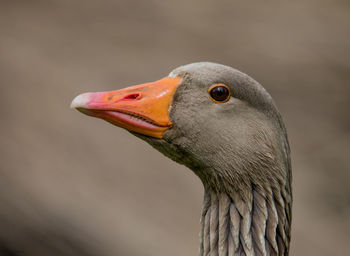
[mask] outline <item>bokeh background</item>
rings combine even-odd
[[[264,85],[274,98],[284,118],[288,130],[292,153],[294,200],[291,254],[312,256],[345,255],[350,251],[350,48],[350,2],[346,0],[247,1],[183,0],[172,1],[152,0],[148,1],[124,0],[0,0],[0,85],[1,90],[0,113],[0,255],[26,255],[30,256],[53,255],[197,255],[199,220],[203,189],[199,180],[191,171],[167,159],[148,145],[125,131],[102,121],[85,116],[69,108],[72,98],[82,92],[118,89],[130,85],[156,80],[166,75],[177,66],[198,61],[211,61],[233,66],[247,73]]]

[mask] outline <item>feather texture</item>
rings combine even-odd
[[[200,238],[201,243],[200,247],[199,256],[271,256],[275,255],[282,256],[288,255],[289,235],[289,223],[286,217],[286,211],[281,209],[287,204],[280,195],[272,195],[272,190],[268,190],[263,193],[261,191],[251,190],[252,200],[248,202],[243,201],[239,194],[229,195],[225,193],[205,192],[202,216]]]

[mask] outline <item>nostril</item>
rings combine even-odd
[[[133,93],[135,94],[130,94],[125,96],[124,98],[123,96],[123,100],[135,100],[140,98],[141,94],[139,93]]]

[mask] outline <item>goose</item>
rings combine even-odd
[[[200,221],[200,236],[199,256],[268,256],[273,255],[284,256],[289,254],[292,198],[290,150],[285,125],[270,94],[256,81],[247,75],[229,66],[208,62],[199,62],[178,67],[167,76],[157,81],[133,86],[119,90],[106,92],[84,93],[74,98],[70,106],[89,116],[100,118],[125,129],[148,143],[166,156],[192,170],[201,180],[205,190]]]

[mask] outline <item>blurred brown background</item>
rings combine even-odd
[[[199,179],[187,169],[166,158],[145,143],[121,129],[102,121],[84,116],[68,107],[73,97],[82,92],[118,89],[130,85],[156,80],[166,75],[177,66],[198,61],[211,61],[233,66],[249,74],[265,86],[275,99],[287,126],[292,152],[294,195],[292,250],[291,255],[346,255],[350,249],[350,85],[350,2],[346,0],[272,1],[204,1],[66,0],[0,0],[0,79],[1,89],[0,116],[1,120],[0,175],[0,249],[4,255],[11,255],[14,249],[19,255],[39,256],[46,255],[197,255],[200,210],[203,190]]]

